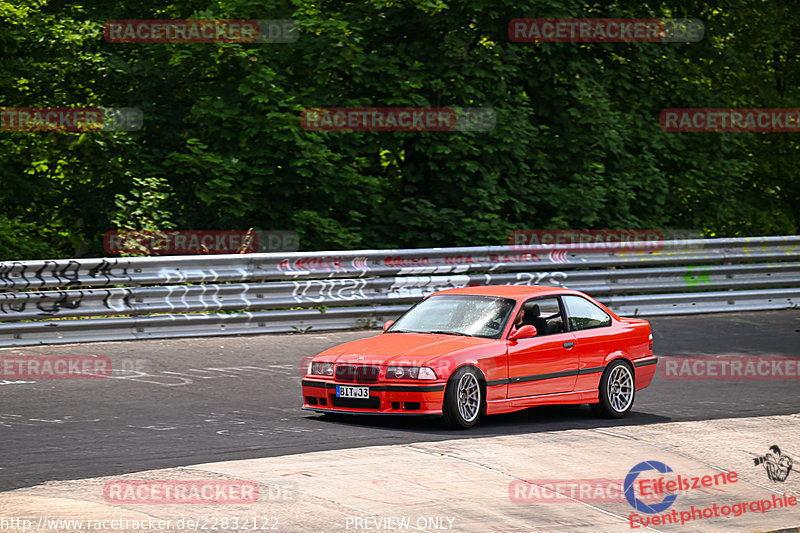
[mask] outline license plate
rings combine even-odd
[[[363,386],[348,386],[336,385],[336,397],[346,398],[367,399],[369,398],[369,387]]]

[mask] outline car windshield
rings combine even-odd
[[[504,329],[514,307],[515,302],[511,299],[488,296],[466,295],[434,295],[420,302],[395,322],[387,331],[392,332],[438,333],[493,338],[498,338]]]

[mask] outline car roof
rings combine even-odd
[[[502,285],[490,285],[488,286],[475,286],[443,290],[435,292],[431,295],[452,294],[481,295],[503,297],[520,300],[538,296],[542,296],[552,294],[580,294],[575,291],[561,287],[553,286]]]

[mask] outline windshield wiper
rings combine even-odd
[[[472,336],[470,335],[465,333],[449,331],[442,331],[436,330],[438,331],[429,331],[424,333],[435,334],[446,334],[450,335],[467,336]]]

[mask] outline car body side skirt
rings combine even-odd
[[[543,405],[566,404],[597,403],[598,399],[598,389],[590,389],[592,390],[566,392],[507,399],[487,402],[486,410],[486,414],[496,414],[514,411],[524,408]]]

